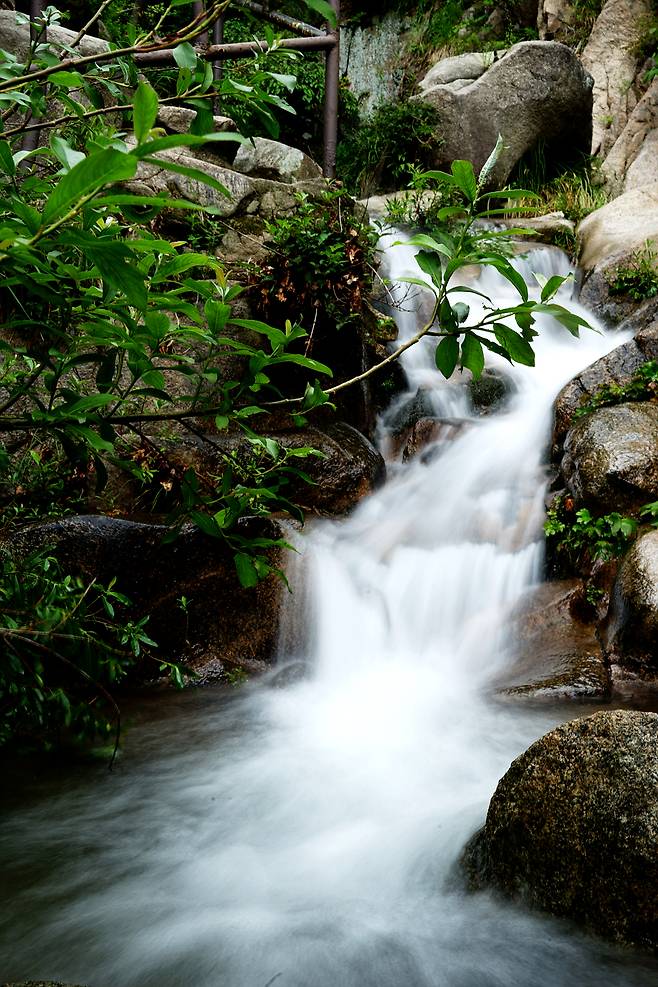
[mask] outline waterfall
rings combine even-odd
[[[636,987],[655,982],[655,970],[577,935],[562,924],[483,894],[465,894],[456,864],[466,840],[482,824],[490,795],[512,759],[554,723],[582,711],[535,712],[496,702],[493,684],[509,657],[508,616],[541,575],[545,456],[553,397],[569,377],[620,342],[620,337],[586,330],[579,341],[546,319],[536,344],[537,368],[502,366],[512,385],[508,403],[500,412],[479,418],[471,411],[465,379],[445,382],[433,367],[432,345],[422,344],[403,355],[409,390],[397,403],[427,390],[434,413],[465,422],[427,455],[391,468],[389,481],[344,520],[315,522],[299,540],[283,622],[281,662],[303,659],[306,673],[280,688],[279,673],[224,700],[182,699],[180,719],[141,727],[138,752],[111,778],[93,785],[77,777],[55,797],[12,815],[0,840],[13,856],[4,876],[31,874],[0,925],[6,979],[44,976],[101,987],[378,987]],[[413,334],[425,303],[420,289],[394,288],[401,340]],[[564,254],[539,247],[514,261],[523,275],[567,273]],[[385,254],[391,280],[417,273],[410,247],[390,245]],[[513,290],[493,272],[483,272],[477,285],[503,306]]]

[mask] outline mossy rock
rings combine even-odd
[[[658,714],[618,710],[602,712],[567,723],[545,735],[514,761],[493,795],[484,828],[469,842],[462,859],[473,888],[491,887],[555,915],[571,918],[589,930],[614,941],[658,948]]]

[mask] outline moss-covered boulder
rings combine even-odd
[[[564,724],[541,738],[513,763],[494,793],[484,828],[471,840],[464,853],[464,863],[473,888],[492,887],[555,915],[569,917],[586,928],[614,941],[658,947],[658,714],[616,710],[602,712]]]
[[[613,589],[605,636],[606,649],[612,661],[623,666],[630,666],[637,670],[654,675],[658,673],[658,531],[649,531],[637,540],[622,561]]]
[[[577,422],[567,435],[561,470],[567,486],[577,504],[585,504],[594,511],[603,514],[613,511],[626,512],[636,510],[648,502],[658,499],[658,405],[651,402],[632,402],[600,409]]]

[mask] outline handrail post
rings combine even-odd
[[[339,74],[340,0],[329,0],[330,4],[336,15],[336,25],[334,29],[327,25],[327,34],[333,34],[334,44],[326,50],[325,61],[324,133],[323,166],[323,173],[325,177],[331,179],[335,178],[337,133]]]

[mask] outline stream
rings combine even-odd
[[[433,345],[417,345],[403,356],[410,391],[396,399],[379,424],[380,445],[391,450],[390,424],[421,387],[436,414],[454,423],[429,451],[405,464],[391,462],[388,482],[346,519],[310,524],[289,564],[293,593],[285,598],[278,666],[262,681],[239,688],[202,690],[151,699],[125,738],[126,750],[114,771],[70,766],[57,778],[25,778],[8,793],[0,835],[0,981],[47,978],[94,987],[384,987],[647,987],[658,979],[656,961],[588,939],[569,926],[484,893],[465,894],[457,863],[466,840],[483,823],[491,793],[513,758],[554,724],[589,711],[573,705],[536,709],[496,699],[496,687],[514,656],[508,617],[542,574],[546,453],[554,396],[575,373],[624,340],[620,335],[585,331],[579,341],[546,319],[536,342],[537,368],[504,367],[514,391],[501,413],[474,417],[463,381],[445,382],[433,366]],[[552,248],[534,248],[514,262],[525,277],[568,272],[566,256]],[[395,288],[400,339],[414,335],[424,303],[420,288]],[[391,234],[385,257],[389,278],[418,273],[411,249]],[[516,300],[496,272],[483,272],[477,285],[503,306]],[[567,285],[560,299],[575,308]]]

